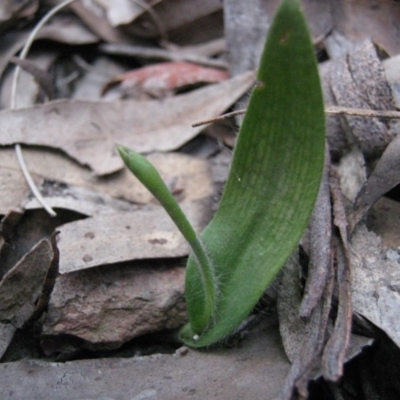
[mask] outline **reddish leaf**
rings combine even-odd
[[[180,88],[199,83],[208,83],[219,82],[227,79],[228,75],[227,71],[219,69],[206,67],[186,62],[164,62],[129,71],[116,77],[106,84],[103,90],[103,94],[111,87],[119,83],[126,83],[130,86],[137,86],[141,87],[147,91],[154,92],[154,90],[162,90],[166,91]]]

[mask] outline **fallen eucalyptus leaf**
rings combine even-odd
[[[101,197],[111,196],[133,203],[147,204],[155,201],[153,197],[128,170],[123,170],[109,177],[98,177],[93,175],[90,170],[81,166],[62,153],[41,148],[25,148],[24,157],[35,182],[39,186],[43,181],[46,188],[49,184],[61,185],[60,189],[67,189],[65,185],[73,187],[72,192],[60,190],[55,195],[44,193],[52,207],[62,207],[88,215],[91,215],[99,209],[105,210],[105,204],[101,204],[94,193],[84,193],[86,189],[95,192]],[[148,156],[159,171],[165,181],[181,202],[188,202],[208,197],[213,193],[212,179],[209,163],[205,160],[180,153],[154,153]],[[36,208],[38,203],[29,197],[30,192],[22,173],[19,168],[13,148],[0,148],[0,192],[8,195],[0,197],[0,215],[5,215],[9,210],[19,207]],[[84,187],[80,190],[77,186]]]
[[[228,74],[225,70],[200,66],[195,64],[181,61],[177,62],[165,62],[139,68],[131,71],[125,72],[111,79],[102,89],[102,94],[104,94],[112,87],[119,84],[125,98],[126,97],[139,99],[147,95],[156,98],[162,98],[176,90],[185,88],[195,84],[220,82],[228,79]]]
[[[176,257],[186,256],[189,252],[189,247],[186,243],[177,229],[160,206],[153,209],[130,212],[115,211],[59,226],[60,237],[58,244],[61,253],[59,273],[63,274],[96,266],[132,260],[151,258]],[[208,221],[208,202],[201,201],[187,203],[182,206],[197,229],[201,230]]]
[[[145,102],[131,101],[96,102],[84,101],[54,101],[46,104],[24,109],[0,111],[1,145],[10,145],[16,143],[22,143],[60,148],[73,158],[83,164],[87,164],[99,175],[109,174],[122,168],[122,162],[114,149],[115,142],[122,142],[139,152],[166,151],[176,149],[197,135],[203,128],[190,128],[191,122],[204,118],[210,117],[223,111],[246,91],[253,81],[253,73],[248,73],[222,83],[210,86],[163,101],[149,101]]]

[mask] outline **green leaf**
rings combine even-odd
[[[238,326],[248,315],[274,277],[284,264],[298,243],[305,229],[314,205],[322,175],[325,137],[323,101],[314,51],[304,17],[298,0],[283,0],[274,18],[258,71],[258,84],[252,93],[247,111],[240,131],[227,184],[217,213],[201,235],[201,241],[206,249],[216,277],[216,303],[214,315],[205,321],[205,310],[209,309],[209,297],[204,287],[195,258],[191,255],[188,261],[186,279],[186,299],[190,323],[181,330],[181,338],[186,344],[196,347],[206,346],[220,340]]]

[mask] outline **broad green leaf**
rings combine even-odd
[[[214,272],[217,299],[213,315],[207,320],[210,296],[205,290],[196,260],[192,255],[188,261],[186,279],[186,297],[190,323],[181,330],[181,338],[188,345],[198,347],[210,345],[226,336],[246,318],[269,284],[284,264],[301,238],[312,211],[320,183],[323,166],[325,137],[323,102],[314,52],[305,20],[298,0],[283,0],[274,18],[258,71],[258,84],[252,93],[236,146],[230,173],[218,211],[200,237],[206,250]]]

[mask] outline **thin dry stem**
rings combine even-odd
[[[377,110],[363,109],[351,108],[335,106],[326,106],[325,109],[325,113],[329,114],[367,117],[374,118],[372,117],[383,118],[400,118],[400,112],[393,110]],[[193,124],[192,127],[196,127],[200,126],[214,122],[231,118],[235,116],[244,114],[246,111],[246,109],[241,109],[236,111],[228,113],[206,120],[201,121]]]
[[[34,182],[25,162],[20,144],[15,144],[15,151],[21,170],[30,189],[38,201],[50,216],[54,217],[57,215],[53,209],[48,205]],[[27,40],[19,56],[20,59],[25,59],[39,31],[58,11],[77,0],[66,0],[50,10],[39,22],[32,31]],[[15,69],[12,83],[10,107],[12,109],[16,109],[16,97],[18,81],[21,69],[21,68],[18,64]]]

